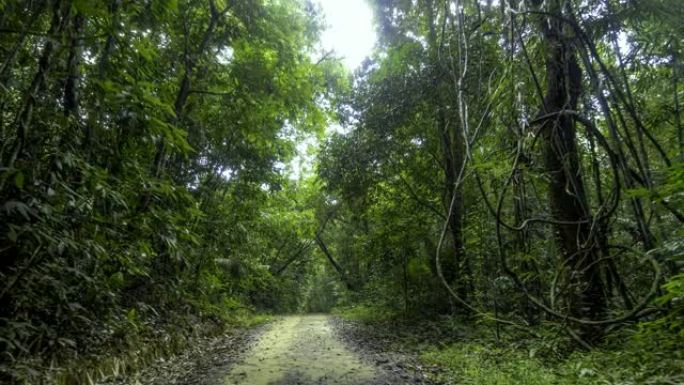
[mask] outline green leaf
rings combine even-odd
[[[135,308],[132,308],[127,312],[126,317],[130,323],[135,323],[137,318],[137,313]]]
[[[16,232],[12,226],[11,226],[7,235],[8,239],[12,242],[16,243],[18,236]]]
[[[31,210],[30,209],[27,205],[22,202],[16,201],[9,201],[4,204],[4,206],[5,210],[9,213],[14,211],[19,212],[19,214],[23,216],[26,220],[30,220],[30,214]]]
[[[97,3],[91,0],[75,0],[72,4],[74,9],[83,14],[89,16],[96,15],[101,12],[98,8]]]
[[[20,171],[19,171],[15,174],[14,183],[15,181],[15,186],[20,189],[23,189],[25,180],[24,174]]]

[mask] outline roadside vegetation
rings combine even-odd
[[[460,317],[446,316],[428,319],[411,317],[368,306],[336,309],[332,313],[346,320],[360,324],[354,334],[356,340],[367,339],[374,342],[374,350],[381,352],[399,352],[418,357],[420,370],[436,383],[449,384],[524,384],[528,385],[621,384],[678,384],[684,380],[683,354],[680,348],[682,341],[669,333],[653,329],[651,324],[643,324],[639,330],[628,330],[613,334],[600,346],[588,351],[573,349],[568,340],[559,335],[558,325],[551,323],[537,327],[529,332],[500,329],[498,337],[496,324],[476,323]]]

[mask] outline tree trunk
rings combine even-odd
[[[600,254],[600,243],[603,238],[592,232],[590,227],[592,218],[582,177],[576,140],[575,118],[561,111],[576,110],[581,90],[581,69],[578,64],[571,35],[564,30],[565,25],[562,19],[564,0],[554,0],[548,4],[550,17],[543,17],[540,22],[546,54],[546,90],[541,114],[550,118],[544,120],[540,131],[543,142],[543,154],[546,171],[549,177],[549,204],[554,223],[554,232],[560,255],[560,269],[563,269],[562,282],[565,288],[565,310],[574,317],[594,320],[602,318],[606,309],[606,301],[601,273]],[[580,325],[580,337],[590,344],[598,342],[604,334],[601,327]]]

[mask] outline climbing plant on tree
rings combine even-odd
[[[332,138],[324,149],[319,173],[329,190],[371,225],[370,234],[380,217],[400,218],[424,223],[425,233],[409,242],[412,255],[432,260],[433,270],[448,290],[439,295],[454,305],[486,319],[509,324],[535,323],[544,318],[558,322],[579,345],[588,346],[600,342],[606,330],[660,311],[652,300],[658,293],[664,268],[677,270],[664,246],[682,236],[674,229],[681,225],[681,207],[657,192],[666,181],[657,175],[676,164],[679,114],[678,70],[671,71],[679,39],[677,33],[659,35],[651,20],[669,20],[674,5],[665,1],[648,3],[601,1],[585,3],[561,0],[541,2],[420,1],[416,3],[379,1],[375,3],[381,37],[377,55],[358,72],[355,91],[349,102],[356,114],[350,119],[349,133]],[[372,196],[392,185],[391,200],[404,207],[400,214],[388,210],[384,200],[367,200],[358,206],[359,185],[363,196]],[[662,98],[646,92],[638,78],[647,72],[672,92]],[[380,249],[390,241],[386,235],[369,241]],[[653,67],[647,70],[639,62],[649,59]],[[663,36],[646,44],[645,36]],[[673,115],[656,113],[666,107]],[[382,251],[367,258],[381,258]],[[657,107],[646,100],[659,100]],[[388,274],[387,280],[402,279]]]

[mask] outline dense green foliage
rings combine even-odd
[[[307,289],[301,282],[310,267],[292,256],[311,252],[302,245],[316,225],[305,203],[296,204],[297,184],[286,178],[284,167],[295,154],[295,145],[301,137],[321,135],[329,114],[322,106],[339,81],[340,65],[334,60],[313,61],[321,22],[314,8],[295,1],[38,1],[0,1],[0,203],[0,383],[10,378],[34,381],[46,374],[40,367],[58,367],[71,359],[139,348],[141,338],[153,342],[202,329],[202,323],[240,322],[256,310],[296,311]]]
[[[377,12],[381,38],[378,54],[356,73],[355,87],[344,108],[348,132],[330,137],[320,157],[319,173],[328,192],[339,253],[360,289],[371,288],[371,299],[395,308],[422,309],[435,294],[430,282],[444,280],[452,292],[441,291],[435,300],[448,302],[451,309],[492,320],[493,312],[523,325],[568,317],[569,325],[591,334],[584,326],[605,328],[657,312],[659,305],[678,298],[682,228],[681,132],[679,98],[681,27],[672,15],[682,10],[672,2],[593,1],[586,4],[559,0],[542,4],[534,1],[495,5],[490,2],[418,2],[377,2]],[[653,303],[666,279],[668,295]],[[440,258],[442,275],[436,265],[436,256]],[[404,305],[402,290],[410,292]]]
[[[170,354],[194,335],[221,331],[224,326],[256,322],[260,312],[328,311],[334,307],[357,319],[443,317],[471,328],[475,341],[430,347],[423,357],[477,383],[520,383],[522,373],[539,383],[620,382],[637,375],[645,382],[681,380],[681,370],[658,377],[682,360],[679,344],[684,343],[684,130],[682,126],[684,11],[679,0],[372,0],[379,38],[375,53],[349,77],[338,60],[317,50],[322,21],[314,4],[296,0],[29,0],[0,0],[0,382],[32,383],[68,381],[80,365],[119,355],[137,361],[146,359],[135,350],[144,341],[156,355]],[[298,143],[321,143],[314,175],[294,169]],[[622,359],[636,368],[605,377],[600,366],[617,367]],[[475,324],[494,332],[486,340]],[[337,120],[343,129],[325,130]],[[596,348],[586,357],[574,352]],[[636,352],[647,352],[641,365]]]
[[[621,383],[638,378],[638,383],[681,381],[682,311],[683,191],[681,101],[683,9],[677,1],[458,1],[374,1],[380,38],[377,54],[355,73],[354,89],[342,110],[347,130],[328,139],[320,156],[319,177],[325,182],[332,218],[329,247],[336,250],[345,273],[357,284],[355,292],[344,297],[342,313],[356,319],[375,320],[379,317],[456,314],[492,328],[488,341],[435,347],[428,360],[453,367],[452,378],[468,378],[474,383]],[[532,333],[538,346],[555,346],[541,357],[565,357],[573,351],[601,346],[609,352],[578,359],[596,361],[586,372],[618,370],[623,360],[633,366],[610,377],[598,374],[592,379],[575,378],[572,370],[546,370],[536,360],[524,361],[529,351],[514,347]],[[605,345],[616,334],[619,342]],[[495,353],[501,345],[515,346]],[[497,364],[512,360],[508,368]],[[668,366],[675,374],[664,375]]]

